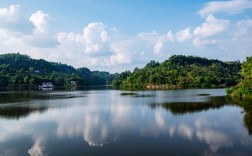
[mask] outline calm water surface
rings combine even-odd
[[[95,155],[113,155],[117,156],[130,155],[222,155],[252,155],[252,109],[249,101],[233,101],[226,98],[224,89],[189,89],[187,90],[161,91],[134,91],[134,92],[114,90],[100,90],[72,91],[68,92],[62,91],[41,92],[37,91],[25,92],[0,92],[0,156],[51,156],[86,155],[90,156]]]

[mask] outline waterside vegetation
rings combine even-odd
[[[118,86],[122,89],[168,89],[191,88],[205,88],[224,87],[236,85],[240,80],[241,76],[239,73],[241,69],[241,64],[239,61],[231,62],[223,62],[219,60],[212,59],[208,59],[194,56],[174,55],[168,59],[161,63],[154,61],[150,61],[143,69],[135,68],[133,72],[127,71],[120,74],[116,76],[112,83],[113,86]]]
[[[245,62],[242,64],[242,68],[241,72],[242,78],[240,83],[239,83],[235,86],[228,89],[227,88],[227,93],[228,93],[230,97],[234,98],[245,99],[252,99],[252,55],[251,57],[247,57]]]
[[[30,58],[30,56],[26,55],[22,55],[18,53],[11,54],[4,54],[0,55],[0,88],[9,88],[30,87],[34,88],[38,87],[41,83],[46,82],[51,82],[57,87],[71,87],[72,83],[73,82],[79,86],[93,86],[106,85],[111,83],[115,76],[115,74],[111,74],[107,72],[91,71],[86,67],[76,69],[71,66],[64,64],[59,63],[51,62],[41,59],[38,60]]]

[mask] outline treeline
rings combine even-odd
[[[231,97],[239,98],[244,99],[252,99],[252,55],[251,57],[247,57],[245,62],[242,65],[242,71],[241,69],[242,78],[241,82],[235,86],[228,89],[227,92]]]
[[[127,71],[120,74],[116,76],[112,82],[113,86],[119,86],[123,89],[144,89],[148,88],[153,89],[163,89],[186,88],[197,88],[204,87],[202,88],[213,87],[222,87],[231,86],[237,84],[240,80],[240,76],[239,72],[241,69],[241,64],[239,61],[231,62],[223,62],[218,60],[208,59],[194,56],[174,55],[167,60],[161,63],[153,61],[150,61],[143,69],[135,68],[133,72]]]
[[[115,74],[111,74],[107,72],[91,71],[87,68],[80,68],[76,69],[71,66],[64,64],[46,61],[42,59],[37,60],[31,58],[27,55],[22,55],[17,53],[15,54],[4,54],[0,55],[0,87],[36,87],[43,82],[52,82],[56,86],[60,87],[64,87],[71,86],[71,81],[75,81],[78,86],[89,86],[106,85],[111,83],[115,76]]]

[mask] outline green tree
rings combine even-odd
[[[228,89],[227,90],[228,95],[234,98],[248,99],[252,99],[252,80],[251,82],[252,76],[252,57],[247,57],[246,61],[243,63],[242,68],[242,74],[244,78],[242,82],[241,82],[235,86]]]
[[[251,79],[252,77],[252,55],[251,57],[247,57],[245,62],[243,63],[242,68],[242,74],[244,78]]]

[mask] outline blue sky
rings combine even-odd
[[[18,52],[29,55],[33,58],[42,58],[51,61],[66,63],[75,67],[87,67],[93,70],[103,70],[111,72],[119,72],[127,70],[132,70],[136,67],[142,67],[151,60],[163,61],[173,54],[194,55],[203,57],[219,59],[225,61],[239,60],[243,61],[246,57],[252,55],[252,21],[251,17],[252,13],[252,0],[226,0],[220,1],[198,0],[191,1],[181,0],[158,0],[154,1],[138,0],[71,0],[35,0],[31,1],[25,0],[0,0],[0,53]]]

